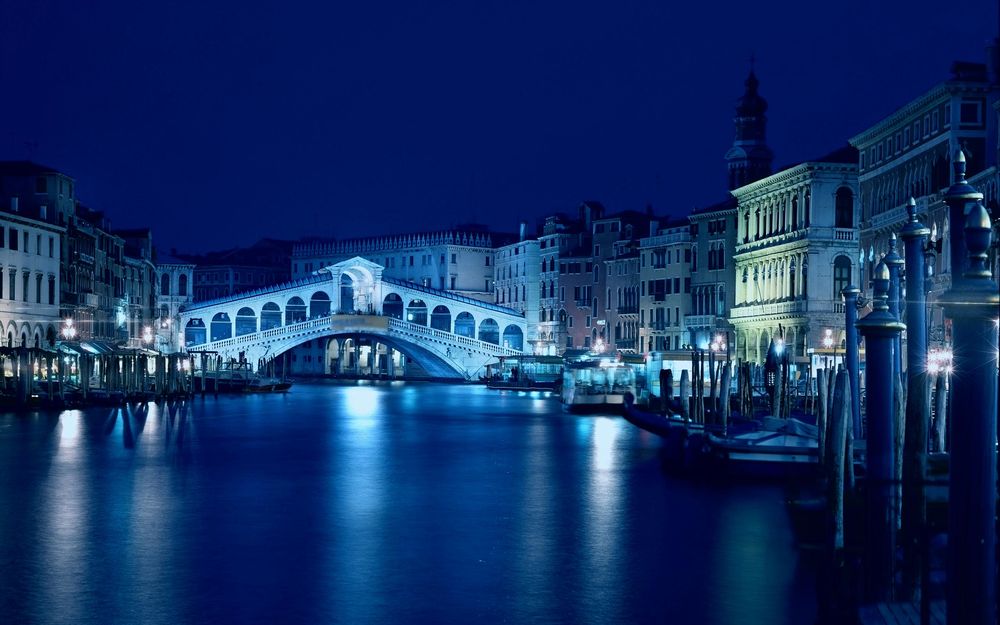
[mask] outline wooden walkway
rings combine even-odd
[[[921,625],[919,604],[907,602],[899,603],[883,603],[861,607],[859,615],[862,625]],[[930,625],[946,625],[945,604],[942,600],[931,601],[930,608]]]

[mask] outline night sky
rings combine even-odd
[[[986,44],[997,34],[997,0],[910,1],[638,2],[328,2],[0,0],[0,158],[38,160],[77,178],[80,200],[108,213],[116,227],[152,226],[157,247],[196,251],[251,243],[261,237],[348,236],[445,228],[473,220],[507,232],[555,211],[574,211],[580,200],[597,199],[613,210],[653,208],[676,216],[723,198],[726,191],[723,155],[731,144],[733,108],[754,53],[761,94],[770,102],[768,135],[776,166],[824,154],[944,78],[954,59],[984,62]]]

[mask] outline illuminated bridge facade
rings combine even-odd
[[[356,257],[324,268],[307,278],[217,300],[196,303],[180,314],[186,349],[217,352],[223,359],[245,360],[253,365],[274,358],[308,341],[331,338],[334,356],[331,371],[364,373],[387,372],[391,375],[400,355],[417,363],[431,377],[474,379],[502,357],[521,354],[525,346],[526,325],[524,315],[514,310],[460,295],[382,276],[382,265]],[[362,344],[368,352],[362,357]]]

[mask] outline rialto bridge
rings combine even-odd
[[[337,369],[374,373],[379,353],[391,372],[397,351],[418,364],[432,377],[471,379],[484,373],[485,367],[502,357],[521,354],[525,345],[526,324],[524,316],[515,310],[449,292],[382,276],[383,267],[358,256],[322,269],[308,278],[192,305],[180,314],[186,349],[215,352],[225,360],[236,359],[254,364],[277,357],[297,346],[319,339],[335,338]],[[369,355],[363,369],[359,363],[360,344],[368,344]]]

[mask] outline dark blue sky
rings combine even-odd
[[[695,206],[713,203],[725,194],[724,154],[732,140],[733,101],[742,91],[751,51],[755,53],[761,93],[769,100],[769,139],[778,165],[823,154],[944,78],[953,59],[985,61],[984,48],[998,30],[996,0],[911,1],[637,2],[316,2],[0,0],[0,158],[30,158],[74,175],[82,201],[107,212],[117,227],[152,226],[158,247],[201,250],[249,243],[262,236],[357,235],[443,228],[474,220],[511,232],[519,221],[574,208],[583,199],[601,199],[611,210],[641,209],[650,201],[658,212],[682,215]]]

